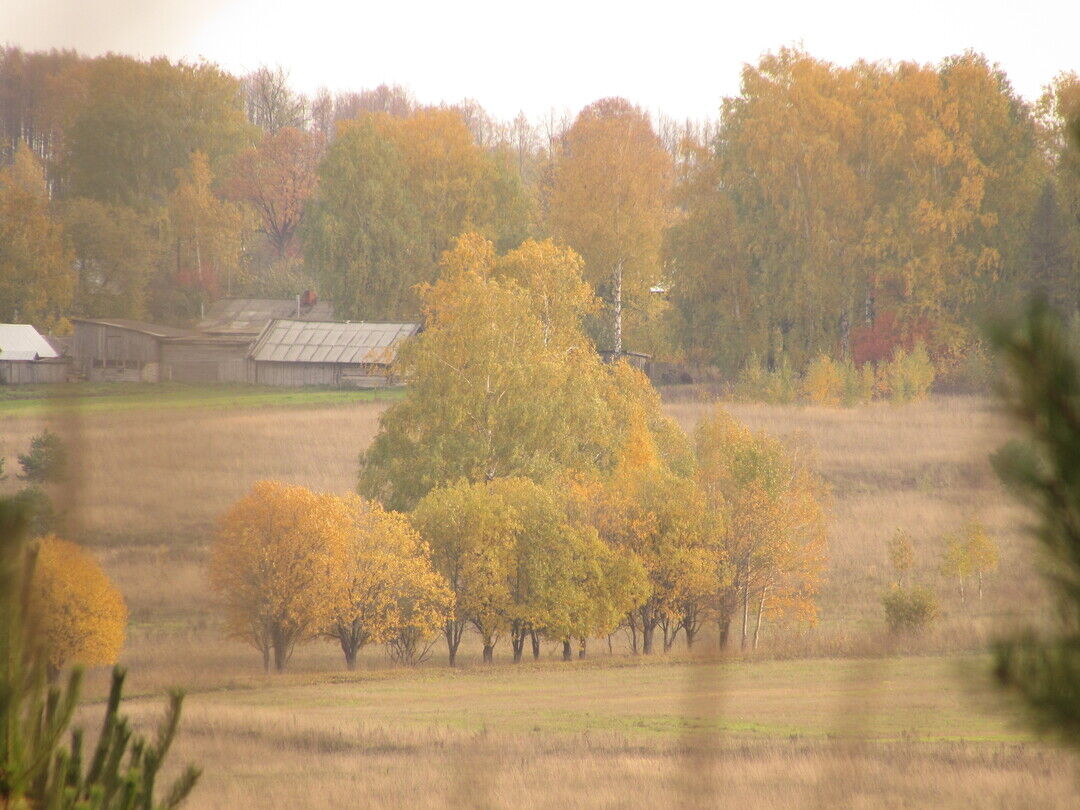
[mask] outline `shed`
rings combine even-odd
[[[137,381],[156,382],[161,379],[162,341],[173,338],[191,337],[197,334],[189,330],[126,319],[95,319],[73,318],[74,330],[73,355],[77,371],[88,379],[96,381]]]
[[[394,384],[392,365],[403,342],[417,333],[421,327],[416,323],[385,323],[313,321],[290,319],[276,319],[269,324],[252,347],[250,353],[249,381],[257,384],[287,386],[317,385],[366,388],[381,387]]]
[[[0,384],[33,384],[66,382],[68,363],[31,324],[0,324]]]
[[[294,299],[224,298],[213,302],[195,328],[200,332],[208,335],[249,336],[252,340],[259,336],[269,323],[276,319],[289,319],[307,321],[332,321],[334,316],[330,302],[319,301],[313,293],[308,292]]]

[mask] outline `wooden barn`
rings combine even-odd
[[[0,324],[0,384],[12,385],[23,384],[61,383],[67,380],[69,366],[68,361],[57,349],[30,324]]]
[[[161,382],[165,381],[200,382],[246,382],[246,357],[251,341],[249,337],[208,336],[195,331],[124,319],[92,319],[74,318],[75,334],[72,348],[76,369],[82,377],[95,381]]]
[[[392,374],[392,365],[401,344],[419,331],[419,323],[318,322],[279,318],[269,324],[252,347],[249,356],[249,381],[256,384],[282,386],[298,386],[315,385],[341,387],[375,388],[396,384]]]

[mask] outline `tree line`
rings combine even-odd
[[[976,325],[988,311],[1038,291],[1072,314],[1076,310],[1080,225],[1080,192],[1064,132],[1080,106],[1080,78],[1061,73],[1033,105],[1016,95],[1001,69],[971,52],[934,64],[861,62],[842,67],[784,48],[744,68],[739,95],[723,100],[716,120],[680,123],[654,118],[624,99],[601,99],[572,116],[553,112],[540,121],[496,122],[474,101],[428,108],[399,86],[307,98],[292,91],[283,70],[265,68],[240,78],[213,66],[112,56],[88,59],[71,52],[27,53],[9,46],[0,54],[0,282],[0,316],[54,327],[67,315],[144,317],[184,323],[221,294],[287,296],[309,286],[333,300],[342,319],[405,319],[421,314],[420,285],[436,281],[440,256],[462,232],[479,232],[503,251],[551,237],[584,258],[584,276],[602,303],[585,326],[602,350],[634,349],[670,359],[716,366],[731,379],[755,363],[772,372],[787,364],[799,375],[818,357],[876,365],[923,344],[940,370],[956,372],[980,347]]]
[[[658,395],[641,372],[623,362],[603,363],[583,325],[602,305],[583,276],[584,260],[552,241],[528,241],[504,254],[479,234],[466,234],[442,257],[439,280],[419,289],[426,329],[402,350],[401,363],[411,382],[403,397],[382,415],[378,435],[360,459],[359,495],[318,494],[279,482],[261,482],[223,516],[213,553],[212,580],[227,606],[229,629],[261,650],[265,666],[284,667],[295,644],[323,636],[337,640],[350,667],[364,644],[383,643],[397,662],[415,663],[441,634],[451,665],[468,630],[479,636],[485,662],[506,639],[516,662],[530,649],[538,657],[544,640],[562,644],[564,658],[623,629],[638,653],[670,650],[680,635],[690,647],[706,623],[715,622],[722,642],[756,647],[769,622],[815,622],[814,597],[825,567],[826,491],[801,456],[774,438],[752,432],[718,408],[690,437],[662,411]]]

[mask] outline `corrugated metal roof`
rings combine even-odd
[[[298,318],[296,299],[223,298],[211,304],[204,317],[196,327],[200,332],[259,334],[270,321],[277,319],[290,319],[304,321],[330,321],[334,316],[330,302],[317,301],[309,307],[301,307]]]
[[[306,322],[289,319],[278,319],[270,323],[251,350],[249,356],[257,361],[391,365],[401,341],[417,333],[420,324],[412,323],[363,323]]]
[[[48,342],[31,324],[0,324],[0,360],[35,360],[45,358],[56,358],[60,356]]]

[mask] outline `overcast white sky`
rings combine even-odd
[[[859,58],[930,61],[974,47],[1002,66],[1020,93],[1031,100],[1057,72],[1080,69],[1080,0],[909,0],[905,2],[782,0],[729,3],[670,0],[642,4],[627,0],[549,0],[529,4],[505,0],[334,2],[330,0],[0,0],[0,41],[27,49],[74,48],[89,55],[113,51],[144,57],[204,58],[240,74],[264,64],[284,66],[300,91],[360,89],[385,82],[405,85],[424,103],[475,98],[493,115],[508,119],[521,110],[534,117],[553,107],[575,111],[596,98],[619,94],[647,108],[680,118],[713,115],[723,96],[737,93],[741,66],[785,44],[802,44],[811,54],[843,64]]]

